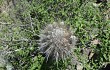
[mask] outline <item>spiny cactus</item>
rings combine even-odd
[[[53,24],[49,24],[42,30],[41,31],[39,37],[40,37],[39,42],[39,50],[47,56],[45,56],[48,62],[49,58],[52,58],[50,59],[58,61],[59,59],[63,59],[62,60],[68,57],[72,56],[73,52],[73,50],[75,47],[75,46],[77,39],[73,34],[70,28],[66,27],[68,26],[63,23],[65,22],[59,22],[61,23],[54,22]]]

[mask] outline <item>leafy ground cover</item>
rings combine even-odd
[[[70,26],[76,37],[78,37],[78,41],[76,46],[79,48],[76,51],[77,56],[79,60],[82,64],[83,66],[83,70],[98,70],[103,69],[110,64],[110,2],[102,2],[99,4],[95,4],[96,0],[0,0],[0,48],[3,49],[7,47],[11,50],[11,54],[6,57],[6,61],[8,61],[12,65],[14,69],[19,70],[66,70],[67,66],[68,64],[69,66],[69,60],[68,60],[64,62],[59,61],[59,63],[52,63],[48,64],[44,62],[45,60],[44,56],[39,53],[38,48],[37,40],[39,39],[38,35],[39,35],[41,29],[42,29],[46,26],[44,25],[50,24],[54,22],[64,21],[64,23]],[[84,57],[86,56],[82,56],[81,49],[83,48],[87,48],[92,49],[92,53],[88,55],[90,59],[86,58]],[[72,70],[76,70],[78,68],[74,65]],[[0,62],[1,60],[2,54],[1,56],[0,54]],[[4,50],[7,51],[7,50],[8,49]]]

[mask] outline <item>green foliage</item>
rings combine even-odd
[[[0,7],[3,3],[3,0],[0,0]]]
[[[110,62],[110,18],[108,19],[104,19],[105,15],[103,13],[107,11],[108,8],[110,8],[110,3],[107,3],[106,5],[102,3],[100,6],[95,6],[92,4],[96,1],[94,0],[47,0],[11,0],[9,1],[13,3],[12,4],[9,8],[9,10],[7,10],[4,12],[0,12],[0,46],[6,47],[7,46],[12,49],[13,52],[11,56],[10,54],[9,61],[11,62],[15,69],[20,70],[64,70],[68,67],[65,66],[69,65],[69,60],[65,61],[64,63],[61,61],[58,62],[60,63],[53,63],[49,64],[49,65],[44,62],[45,60],[45,58],[39,54],[37,42],[38,38],[39,39],[37,35],[38,35],[40,30],[46,25],[55,21],[63,21],[71,27],[74,33],[78,38],[78,42],[77,46],[78,48],[76,51],[77,56],[79,59],[79,60],[83,65],[85,70],[97,70],[102,68],[104,63],[109,62]],[[92,48],[96,56],[95,56],[88,61],[87,62],[87,58],[82,57],[82,56],[81,52],[80,54],[81,48],[86,48],[84,47]],[[95,38],[96,39],[100,40],[100,44],[95,45],[91,44],[91,40],[92,42]],[[0,0],[0,7],[3,6],[3,0]],[[74,65],[73,68],[75,69]],[[4,0],[6,1],[8,0]]]
[[[32,59],[32,65],[31,65],[29,70],[40,70],[41,68],[41,66],[43,63],[44,58],[40,55],[36,56]]]

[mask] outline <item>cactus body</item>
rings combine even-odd
[[[50,58],[53,60],[59,61],[57,60],[61,59],[64,59],[68,57],[72,56],[73,50],[75,47],[75,46],[77,39],[73,34],[71,31],[71,29],[67,27],[64,23],[65,22],[59,22],[61,23],[54,22],[53,24],[49,24],[42,30],[41,31],[39,37],[40,35],[39,43],[40,47],[39,45],[39,50],[47,56],[45,56],[48,62],[48,58],[52,57]]]

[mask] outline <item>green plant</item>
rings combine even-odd
[[[44,62],[44,56],[40,54],[39,55],[38,46],[39,48],[38,41],[39,37],[37,36],[41,34],[40,32],[42,28],[51,23],[59,21],[63,21],[72,28],[71,29],[71,30],[78,39],[78,41],[76,44],[77,49],[75,51],[77,58],[78,56],[78,62],[79,60],[82,64],[85,70],[98,70],[102,68],[104,63],[109,63],[110,61],[110,43],[110,21],[109,19],[105,19],[105,16],[109,13],[105,14],[104,14],[110,7],[110,3],[108,2],[104,4],[105,3],[102,3],[98,6],[94,6],[93,3],[95,3],[95,0],[47,0],[10,0],[10,4],[4,4],[3,0],[0,0],[0,7],[6,5],[8,8],[8,10],[4,12],[0,13],[0,46],[6,47],[7,45],[13,51],[13,55],[12,55],[8,58],[9,62],[11,62],[15,69],[20,70],[29,70],[27,69],[36,70],[36,69],[39,70],[41,69],[46,70],[49,68],[51,70],[64,70],[66,69],[68,64],[70,65],[70,60],[64,61],[65,62],[60,61],[57,63],[50,62],[51,64],[52,65],[48,65],[48,64]],[[80,53],[82,52],[82,48],[87,48],[94,49],[92,50],[94,54],[92,58],[90,59],[85,58],[86,55],[84,54]],[[101,43],[93,44],[92,42],[96,40],[97,40]],[[73,69],[77,69],[73,66],[72,65]],[[83,59],[83,57],[82,55],[85,55]],[[34,58],[34,63],[33,61]]]

